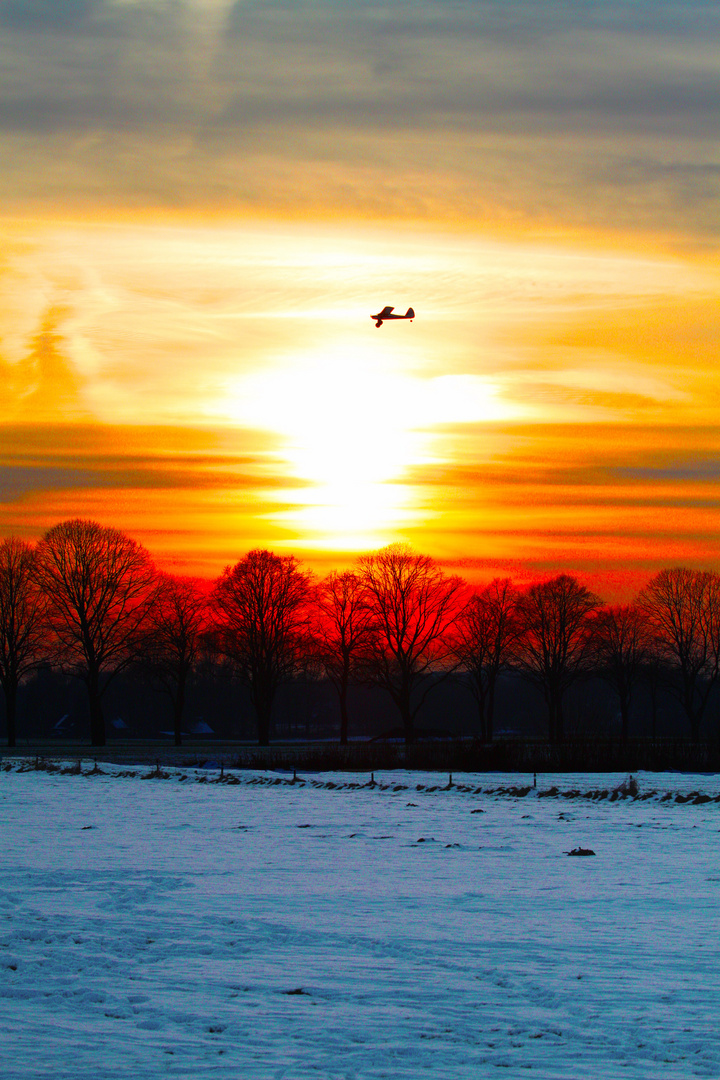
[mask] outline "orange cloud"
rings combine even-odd
[[[611,577],[645,574],[671,561],[710,566],[716,559],[717,392],[714,366],[719,286],[716,274],[699,259],[549,243],[498,242],[479,235],[415,230],[236,224],[14,225],[6,254],[3,353],[8,390],[0,433],[0,529],[33,537],[64,516],[89,516],[119,526],[145,542],[165,566],[214,575],[251,546],[272,546],[301,555],[320,567],[350,564],[359,550],[401,538],[475,574],[492,567],[519,566],[523,575],[561,569]],[[387,301],[416,307],[416,322],[374,329],[369,313]]]

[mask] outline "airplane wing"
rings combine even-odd
[[[379,315],[385,317],[389,315],[393,312],[394,308],[393,306],[386,306]]]

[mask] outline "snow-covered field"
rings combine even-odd
[[[217,783],[218,773],[172,770],[169,777],[143,780],[150,770],[102,766],[105,776],[22,771],[17,763],[0,774],[0,1067],[5,1078],[255,1078],[485,1078],[657,1078],[720,1077],[720,802],[675,801],[675,792],[720,794],[720,777],[638,774],[641,799],[564,797],[562,792],[614,788],[624,777],[539,777],[538,788],[521,797],[496,789],[528,782],[527,778],[461,775],[447,791],[447,776],[401,772],[376,776],[378,785],[359,787],[368,777],[324,775],[293,784],[275,774],[238,774],[240,783]],[[574,858],[563,854],[576,847],[593,848],[596,857]],[[554,784],[562,794],[539,797]]]

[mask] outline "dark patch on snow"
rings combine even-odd
[[[629,797],[636,798],[638,794],[638,786],[637,782],[631,774],[626,782],[624,781],[614,789],[612,797]]]

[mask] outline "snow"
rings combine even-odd
[[[591,791],[612,790],[627,776],[544,776],[526,795],[508,794],[533,778],[489,775],[444,776],[398,772],[374,777],[330,774],[300,777],[263,773],[220,775],[217,771],[102,768],[79,775],[37,771],[29,763],[9,765],[0,775],[0,1059],[7,1080],[122,1077],[263,1078],[515,1078],[679,1078],[720,1076],[720,856],[720,802],[675,801],[675,792],[720,796],[720,776],[637,775],[641,798],[589,799]],[[594,849],[595,857],[567,858],[576,846]],[[540,797],[553,785],[561,794]]]

